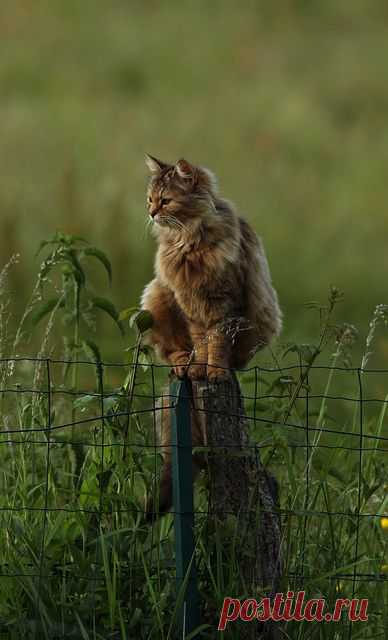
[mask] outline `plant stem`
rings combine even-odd
[[[72,352],[72,360],[78,361],[77,360],[79,345],[80,319],[80,286],[76,279],[74,279],[74,301],[75,317],[73,341]],[[73,390],[76,390],[78,385],[78,363],[73,364],[72,375],[72,386]],[[75,423],[76,413],[76,409],[73,402],[72,411],[72,422]],[[73,423],[71,430],[71,438],[74,442],[75,428]]]
[[[132,404],[138,366],[138,364],[141,346],[141,340],[142,338],[141,333],[139,333],[137,339],[135,347],[131,370],[127,379],[124,385],[124,390],[127,391],[126,406],[126,420],[124,428],[124,436],[123,459],[124,461],[126,459],[127,447],[127,441],[129,429],[130,415],[130,411]]]

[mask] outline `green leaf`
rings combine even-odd
[[[326,305],[322,305],[320,302],[313,300],[314,301],[310,301],[303,303],[303,307],[304,306],[309,309],[320,309],[322,310],[326,308]]]
[[[130,321],[130,325],[132,328],[135,324],[140,333],[142,334],[153,326],[153,317],[151,312],[143,309],[137,312],[131,316]]]
[[[73,401],[73,405],[74,409],[78,409],[83,410],[94,401],[96,400],[96,396],[84,396],[82,397],[77,399]]]
[[[108,273],[108,277],[110,284],[112,280],[112,269],[110,261],[104,252],[97,248],[93,246],[87,248],[83,250],[83,254],[87,256],[92,256],[98,259],[102,263]]]
[[[76,235],[66,234],[58,230],[54,235],[50,242],[54,243],[63,244],[69,246],[73,245],[77,242],[89,243],[83,237]]]
[[[88,244],[88,241],[83,238],[83,237],[75,235],[64,234],[63,232],[58,231],[48,240],[44,240],[40,243],[36,253],[36,257],[40,253],[42,249],[49,245],[63,245],[70,246],[76,243],[76,242],[80,242]]]
[[[100,309],[109,315],[115,322],[119,328],[122,334],[124,334],[124,330],[119,318],[119,315],[113,303],[109,300],[103,297],[93,296],[91,300],[94,308]]]
[[[61,232],[57,232],[48,240],[44,240],[40,242],[39,246],[35,255],[37,256],[41,251],[44,248],[49,245],[53,245],[62,243],[64,237],[62,233]]]
[[[77,242],[81,242],[87,244],[89,244],[88,240],[87,240],[81,236],[77,235],[67,235],[66,238],[69,243],[73,244]]]
[[[117,405],[118,399],[116,395],[111,395],[113,396],[104,397],[103,399],[104,413],[108,413],[110,411]]]
[[[98,504],[99,495],[100,495],[99,489],[96,477],[89,475],[83,480],[79,496],[79,501],[82,506],[89,504]]]
[[[316,357],[319,353],[318,349],[315,345],[311,344],[302,344],[298,345],[293,343],[286,348],[281,355],[282,360],[290,353],[296,353],[300,356],[302,360],[308,364],[312,363]]]
[[[101,356],[99,348],[93,341],[89,340],[86,340],[82,341],[82,347],[85,353],[86,357],[88,357],[91,361],[96,363],[101,362],[102,359]]]
[[[31,314],[31,320],[33,325],[35,326],[48,314],[53,311],[56,306],[61,307],[65,307],[65,300],[60,296],[56,296],[56,297],[49,299]]]
[[[137,307],[133,307],[127,308],[121,311],[119,315],[119,319],[120,321],[124,321],[132,317],[133,314],[140,311],[139,307],[135,306]]]
[[[35,254],[35,257],[38,256],[42,249],[49,244],[52,244],[52,241],[51,241],[43,240],[45,241],[41,241]]]
[[[87,406],[98,400],[98,396],[86,395],[88,396],[81,396],[81,397],[74,400],[73,405],[74,409],[80,409],[83,411],[85,410]]]
[[[74,276],[78,283],[82,286],[86,283],[86,277],[83,269],[79,261],[76,251],[71,249],[65,251],[64,255],[66,260],[70,263],[73,268],[73,272]]]

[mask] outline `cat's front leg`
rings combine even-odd
[[[208,351],[208,344],[206,332],[205,330],[192,324],[190,327],[190,333],[193,344],[193,356],[187,370],[187,374],[191,379],[196,380],[206,378],[207,373]]]
[[[216,326],[209,331],[207,335],[208,353],[208,357],[207,376],[209,380],[216,381],[222,380],[228,378],[230,374],[229,368],[230,366],[230,340],[221,326]]]
[[[173,371],[178,378],[182,378],[186,376],[188,372],[188,367],[190,366],[190,362],[192,358],[192,353],[185,351],[176,351],[168,354],[168,359],[171,364],[173,368]]]

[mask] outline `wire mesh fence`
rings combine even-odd
[[[0,360],[0,524],[0,637],[9,638],[164,638],[173,637],[177,615],[176,570],[173,519],[170,515],[148,522],[145,516],[145,497],[158,494],[163,448],[157,437],[162,403],[174,409],[174,393],[166,385],[168,367],[138,361],[133,364],[58,360],[50,358],[17,358]],[[311,598],[325,597],[329,607],[339,598],[369,598],[369,622],[350,624],[345,618],[339,623],[328,625],[288,622],[284,628],[291,638],[351,638],[386,637],[388,626],[387,610],[388,550],[387,409],[388,370],[299,364],[274,368],[254,367],[238,373],[250,433],[245,453],[261,460],[276,478],[279,488],[279,503],[275,510],[281,520],[282,592],[304,590]],[[203,637],[216,637],[217,616],[224,597],[258,596],[256,583],[240,585],[235,549],[244,543],[238,521],[226,519],[220,528],[212,516],[206,472],[195,482],[195,551]],[[225,449],[212,455],[229,456]]]

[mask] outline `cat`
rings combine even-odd
[[[269,343],[281,330],[282,318],[277,295],[271,283],[269,268],[262,243],[247,222],[239,216],[231,203],[219,196],[215,176],[209,170],[182,159],[170,165],[147,154],[146,163],[151,174],[147,191],[147,208],[158,243],[155,265],[155,278],[145,287],[140,306],[152,314],[153,322],[148,339],[162,359],[170,363],[176,376],[182,377],[186,375],[193,380],[207,379],[212,382],[223,380],[229,375],[230,369],[245,367],[254,354]],[[168,510],[171,502],[171,457],[168,407],[162,409],[161,443],[164,448],[164,464],[160,492],[160,511]],[[203,431],[198,424],[198,418],[193,411],[193,445],[203,443]],[[148,506],[148,511],[152,511],[152,500]]]
[[[182,158],[173,166],[150,156],[145,157],[151,176],[147,192],[147,207],[159,245],[155,265],[155,277],[145,288],[141,303],[142,308],[150,311],[154,320],[150,340],[162,358],[170,362],[178,378],[186,374],[193,379],[206,378],[216,380],[227,376],[229,368],[243,368],[258,349],[267,345],[273,337],[279,334],[281,327],[281,314],[276,293],[272,285],[267,261],[262,243],[245,220],[238,216],[232,204],[218,195],[215,177],[209,170],[194,166]]]

